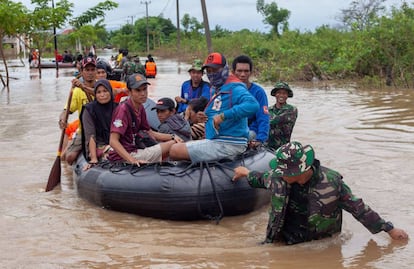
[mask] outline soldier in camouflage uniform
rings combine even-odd
[[[137,55],[133,58],[135,65],[135,69],[134,73],[138,73],[143,75],[146,76],[146,74],[145,67],[140,63],[140,59],[138,55]]]
[[[127,81],[128,77],[131,75],[135,73],[136,65],[134,61],[132,59],[133,57],[129,55],[127,55],[127,60],[123,65],[123,80],[126,81]]]
[[[275,151],[282,145],[289,142],[291,137],[292,132],[297,118],[298,112],[296,107],[287,103],[286,101],[288,97],[293,97],[293,92],[290,88],[288,84],[284,82],[278,82],[272,90],[271,95],[276,97],[276,101],[275,106],[269,107],[270,123],[269,137],[267,143],[267,147]]]
[[[329,237],[340,232],[342,223],[342,209],[348,211],[372,233],[383,231],[387,232],[394,239],[407,239],[409,235],[403,230],[393,227],[392,223],[383,219],[359,198],[355,197],[348,186],[342,180],[342,176],[337,172],[328,168],[321,166],[319,160],[314,158],[314,149],[309,145],[303,146],[298,142],[292,142],[281,146],[275,153],[277,157],[270,162],[271,171],[264,172],[250,171],[242,166],[236,167],[233,181],[245,176],[252,187],[269,189],[272,191],[271,206],[265,241],[262,243],[271,243],[277,241],[284,241],[287,245]]]

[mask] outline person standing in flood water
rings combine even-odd
[[[267,147],[274,151],[278,149],[282,145],[290,141],[292,132],[298,115],[298,111],[296,107],[286,102],[289,97],[293,97],[293,92],[289,86],[286,82],[278,82],[275,86],[271,91],[271,95],[275,97],[276,101],[275,105],[269,108],[270,120],[270,128],[269,135],[267,143]]]
[[[408,239],[408,234],[402,229],[394,228],[393,224],[382,218],[359,198],[355,197],[350,188],[343,182],[342,177],[338,172],[320,165],[320,161],[315,158],[314,149],[309,145],[303,146],[298,142],[294,141],[283,145],[275,153],[275,158],[269,164],[271,170],[266,172],[256,171],[249,171],[245,166],[240,166],[234,169],[233,182],[245,177],[252,187],[270,189],[272,193],[271,206],[265,241],[262,243],[269,243],[282,241],[289,245],[333,236],[341,231],[342,221],[342,209],[349,212],[373,234],[383,231],[387,232],[392,239],[400,240]]]

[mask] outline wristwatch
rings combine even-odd
[[[383,226],[383,230],[386,232],[388,232],[392,230],[393,228],[394,230],[394,227],[392,223],[390,222],[386,222]]]

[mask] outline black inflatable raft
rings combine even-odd
[[[188,162],[168,162],[148,165],[139,167],[130,165],[119,165],[115,166],[108,163],[85,171],[81,169],[87,164],[83,157],[79,158],[74,170],[78,192],[80,196],[104,208],[120,211],[133,213],[144,216],[165,219],[181,220],[214,219],[218,220],[225,216],[231,216],[245,214],[261,207],[269,202],[269,192],[263,189],[255,189],[250,187],[246,180],[240,180],[236,182],[231,181],[234,167],[242,164],[250,169],[262,171],[268,169],[268,164],[273,155],[265,149],[257,151],[248,151],[234,161],[226,161],[192,164]]]
[[[269,162],[274,155],[265,149],[247,151],[233,160],[223,160],[209,163],[169,162],[150,164],[139,167],[130,165],[116,165],[108,163],[103,163],[83,172],[83,167],[87,164],[84,157],[80,156],[73,168],[78,192],[80,196],[102,207],[113,210],[138,214],[144,216],[164,219],[181,220],[214,219],[218,221],[224,216],[231,216],[245,214],[257,209],[268,203],[270,199],[270,193],[263,189],[255,189],[250,187],[246,180],[240,180],[232,183],[233,169],[239,165],[243,165],[252,170],[263,171],[269,169]],[[155,105],[154,101],[149,99],[145,105],[149,122],[154,129],[158,127],[159,121],[151,107]]]

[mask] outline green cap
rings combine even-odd
[[[193,70],[198,71],[202,71],[202,61],[199,59],[195,59],[192,65],[188,71],[189,72]]]
[[[293,97],[293,92],[289,86],[289,85],[285,82],[280,81],[276,83],[274,87],[271,91],[271,96],[275,96],[275,95],[278,90],[283,89],[287,91],[288,93],[288,97]]]

